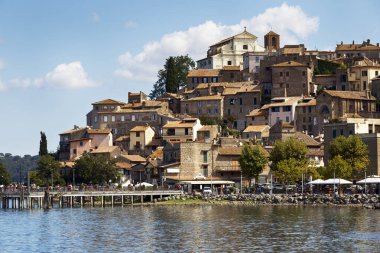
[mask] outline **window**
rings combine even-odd
[[[378,76],[378,73],[380,72],[376,71],[375,72],[375,76]]]
[[[336,129],[333,129],[333,138],[336,138]]]
[[[368,71],[364,70],[362,72],[362,76],[367,76],[368,75]]]
[[[208,78],[207,77],[203,77],[202,81],[204,82],[202,83],[208,83]]]
[[[121,121],[125,121],[125,116],[123,114],[121,117]]]
[[[243,102],[242,98],[239,98],[239,104],[242,105],[243,103]]]
[[[255,62],[258,63],[259,63],[260,59],[257,55],[255,58]]]
[[[218,109],[216,107],[214,110],[215,115],[216,114],[218,113]]]
[[[310,105],[308,108],[308,112],[311,113],[312,111],[312,107]]]
[[[203,165],[202,168],[204,177],[207,177],[208,175],[208,166],[207,165]]]
[[[232,65],[232,61],[227,61],[227,65]]]
[[[273,112],[279,112],[280,111],[280,107],[272,107],[271,110]]]
[[[197,77],[193,77],[192,79],[192,83],[198,83],[198,78]]]
[[[289,77],[289,72],[286,72],[286,76]]]
[[[344,134],[344,130],[342,129],[340,129],[340,135],[343,135]]]
[[[198,114],[199,116],[202,112],[202,110],[200,109],[198,109]]]
[[[227,115],[231,115],[231,110],[229,108],[227,111]]]
[[[257,103],[257,98],[254,98],[253,103],[255,106]]]
[[[114,122],[115,122],[116,119],[114,115],[112,116],[111,117],[111,121]]]
[[[248,50],[248,45],[243,45],[243,48],[244,50]]]
[[[207,163],[208,161],[208,151],[202,151],[203,163]]]
[[[198,107],[201,107],[201,101],[198,101],[197,103]]]
[[[218,77],[212,77],[212,83],[217,83],[218,81]]]
[[[185,135],[189,135],[189,128],[185,128]]]
[[[286,122],[289,122],[289,116],[286,116]]]
[[[230,73],[230,78],[234,78],[234,73]]]
[[[103,116],[103,122],[108,122],[108,116]]]
[[[283,109],[284,112],[288,112],[291,111],[291,106],[284,106]]]
[[[234,105],[235,101],[232,97],[230,100],[230,105]]]
[[[141,142],[137,141],[136,142],[135,148],[138,149],[140,149],[141,144],[139,143]]]
[[[107,106],[103,106],[103,109],[106,110],[109,108]]]
[[[212,112],[212,110],[210,109],[208,109],[208,114],[211,114]]]
[[[304,72],[303,70],[302,75],[305,76],[306,74],[305,70]]]
[[[136,121],[136,119],[135,115],[132,115],[131,117],[131,121]]]
[[[365,81],[363,81],[363,90],[366,90],[367,88],[367,82]]]
[[[80,144],[81,148],[83,146],[83,142],[81,140]]]
[[[96,115],[94,118],[94,122],[97,123],[98,119],[98,117]]]
[[[136,132],[136,137],[140,137],[140,132]]]
[[[283,76],[283,72],[282,72],[279,73],[281,78]]]

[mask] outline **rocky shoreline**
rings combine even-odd
[[[380,195],[370,194],[355,194],[335,196],[331,195],[309,194],[254,194],[247,194],[237,195],[233,194],[227,195],[201,195],[197,194],[191,195],[183,194],[185,195],[166,197],[153,200],[156,204],[160,203],[164,204],[169,200],[178,201],[171,204],[185,204],[189,201],[189,204],[200,204],[204,203],[217,204],[232,204],[255,205],[299,205],[322,206],[345,206],[362,207],[372,209],[380,209]],[[193,203],[193,200],[198,200],[202,202]]]

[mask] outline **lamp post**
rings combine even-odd
[[[73,189],[75,189],[75,169],[76,168],[72,167],[73,175]]]

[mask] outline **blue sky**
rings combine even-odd
[[[195,60],[205,57],[208,46],[226,37],[241,32],[246,25],[248,31],[259,37],[259,42],[262,46],[263,35],[271,29],[281,35],[281,44],[304,43],[308,49],[333,50],[336,43],[344,42],[349,43],[353,40],[360,42],[369,38],[375,43],[380,42],[380,28],[378,18],[379,1],[335,1],[319,0],[297,1],[254,1],[250,0],[230,1],[225,0],[161,1],[102,1],[98,0],[84,1],[26,1],[0,0],[0,106],[2,114],[0,125],[0,152],[8,152],[16,155],[37,154],[40,140],[39,132],[43,131],[47,134],[49,150],[56,150],[59,140],[59,133],[72,128],[74,124],[82,126],[86,124],[86,115],[91,109],[91,103],[108,98],[127,102],[128,91],[136,92],[141,90],[149,94],[156,77],[157,71],[161,68],[166,58],[172,55],[188,54]]]

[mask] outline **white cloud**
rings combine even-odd
[[[93,12],[91,17],[93,22],[96,23],[98,23],[100,20],[100,16],[97,14],[99,13]]]
[[[136,28],[137,27],[137,23],[133,21],[128,21],[125,23],[125,27],[128,29]]]
[[[9,83],[14,87],[22,88],[37,87],[42,87],[44,83],[44,80],[41,78],[34,78],[36,79],[28,78],[13,78],[15,79],[11,79]]]
[[[7,90],[5,89],[7,88],[5,84],[0,80],[0,92]]]
[[[247,20],[241,20],[238,24],[228,25],[218,24],[212,21],[207,21],[197,26],[191,27],[184,31],[180,31],[166,34],[158,41],[153,41],[145,44],[142,51],[134,55],[129,52],[120,55],[118,59],[120,67],[114,73],[131,81],[154,82],[156,78],[157,72],[163,65],[166,58],[173,56],[189,54],[195,61],[205,57],[208,47],[222,39],[232,36],[243,31],[245,25],[248,31],[259,37],[259,42],[270,29],[281,35],[281,45],[296,43],[318,30],[319,24],[319,18],[309,16],[298,6],[291,6],[285,3],[280,6],[267,9],[262,13]]]
[[[86,88],[93,87],[97,85],[97,83],[89,79],[88,76],[81,63],[77,61],[78,62],[65,63],[57,65],[53,70],[49,72],[42,78],[17,78],[10,80],[10,84],[14,87],[23,88],[27,88],[34,87],[38,88],[46,86],[58,88],[65,88],[69,89]]]
[[[89,79],[87,74],[80,62],[74,62],[66,64],[61,64],[55,67],[54,70],[46,74],[45,78],[45,82],[47,82],[49,86],[74,89],[77,88],[84,88],[93,87],[97,85],[95,82]]]

